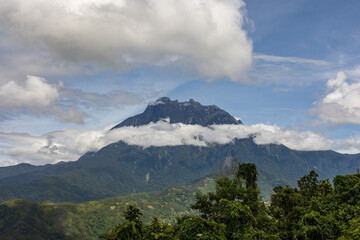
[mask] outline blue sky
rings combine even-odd
[[[101,136],[111,126],[130,116],[143,111],[147,104],[162,96],[186,101],[192,98],[206,105],[215,104],[239,118],[247,125],[262,124],[280,127],[282,131],[291,130],[316,134],[322,142],[310,149],[305,146],[300,150],[325,149],[354,153],[360,151],[360,16],[358,12],[360,5],[359,1],[321,0],[317,1],[303,0],[299,1],[221,0],[168,1],[162,0],[127,1],[101,0],[51,1],[39,0],[27,1],[6,1],[0,8],[0,120],[0,165],[4,166],[24,162],[36,164],[52,163],[61,160],[75,160],[86,151],[102,147],[94,143],[98,139],[85,136]],[[77,150],[69,148],[65,141],[76,142]],[[84,136],[79,143],[76,135]],[[323,145],[324,139],[331,144]],[[55,150],[45,152],[45,148]]]

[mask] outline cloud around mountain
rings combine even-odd
[[[137,127],[123,127],[109,131],[110,128],[88,131],[84,130],[66,129],[59,131],[50,133],[40,136],[7,132],[0,132],[0,138],[4,139],[8,142],[16,143],[16,147],[3,148],[2,153],[8,156],[8,160],[0,163],[0,165],[8,165],[23,162],[23,159],[32,164],[39,164],[54,163],[60,161],[73,161],[82,155],[89,151],[96,151],[105,146],[113,142],[122,141],[131,145],[139,145],[144,147],[157,146],[167,146],[188,145],[201,146],[205,147],[214,144],[225,144],[230,143],[236,138],[244,138],[253,137],[256,144],[282,144],[294,150],[326,150],[331,149],[343,152],[353,153],[360,151],[360,141],[354,138],[342,140],[330,140],[323,136],[310,131],[302,131],[291,129],[285,129],[272,125],[261,124],[249,125],[212,125],[208,127],[204,127],[197,125],[187,125],[180,123],[171,124],[168,120]]]

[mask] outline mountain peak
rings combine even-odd
[[[164,103],[171,102],[171,99],[168,97],[160,97],[159,100],[158,98],[156,102],[163,102]]]
[[[147,107],[143,113],[136,115],[125,120],[111,129],[114,129],[127,126],[138,126],[145,125],[151,122],[156,122],[162,119],[166,118],[170,118],[170,123],[179,123],[206,126],[214,124],[241,124],[243,123],[232,116],[227,112],[214,105],[206,106],[203,105],[191,98],[189,101],[181,102],[177,100],[172,100],[168,97],[161,97],[154,102],[150,103]]]

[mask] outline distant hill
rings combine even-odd
[[[24,163],[22,163],[14,166],[3,167],[0,167],[0,179],[8,177],[15,176],[20,174],[24,174],[43,169],[50,165],[40,166],[35,166],[30,164]]]

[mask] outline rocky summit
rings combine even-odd
[[[205,106],[196,101],[192,99],[184,102],[180,102],[177,100],[172,101],[169,97],[163,97],[154,102],[149,104],[143,113],[136,115],[132,117],[128,118],[119,124],[112,128],[113,129],[128,126],[138,126],[145,125],[151,122],[156,122],[162,119],[169,118],[171,123],[179,123],[197,125],[206,126],[216,124],[242,124],[241,120],[237,120],[227,112],[214,105]]]

